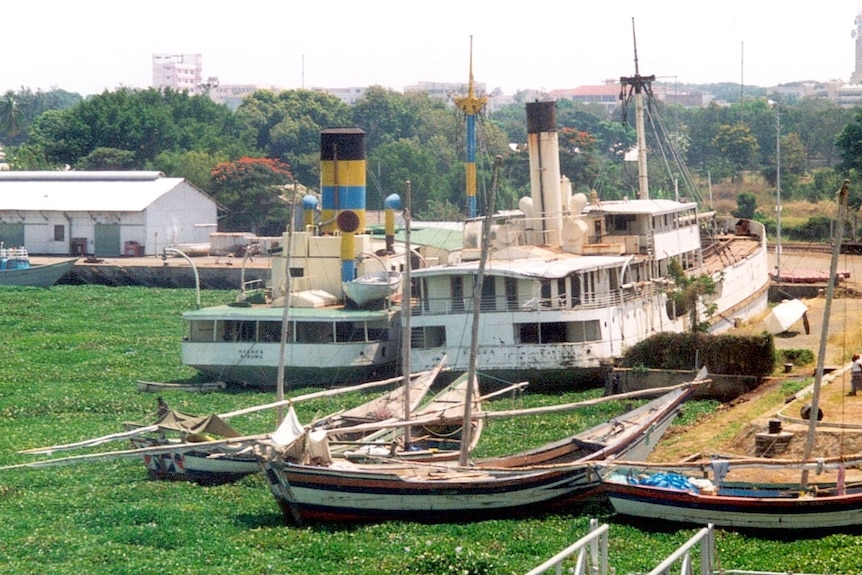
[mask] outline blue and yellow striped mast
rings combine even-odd
[[[474,83],[472,67],[472,35],[470,41],[470,58],[468,92],[467,96],[460,98],[456,98],[455,103],[458,108],[466,114],[466,191],[468,203],[468,217],[473,218],[477,216],[476,189],[476,116],[487,104],[487,97],[476,97],[474,90]]]

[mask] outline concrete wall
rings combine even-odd
[[[670,370],[615,368],[612,373],[606,389],[607,393],[621,393],[675,385],[694,380],[697,372],[684,370]],[[759,379],[753,376],[718,374],[708,374],[707,379],[712,380],[710,384],[697,390],[694,395],[694,399],[713,399],[723,402],[730,401],[757,387],[760,383]],[[616,377],[618,382],[613,382]]]
[[[146,211],[146,238],[130,238],[144,245],[145,255],[159,254],[163,248],[183,244],[210,243],[210,234],[217,231],[217,207],[214,201],[185,181],[151,204]]]

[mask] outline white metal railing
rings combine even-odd
[[[583,295],[577,300],[569,303],[565,294],[556,297],[546,298],[536,297],[524,300],[519,298],[517,302],[510,302],[505,296],[483,297],[480,304],[480,311],[485,313],[492,312],[508,312],[557,309],[602,309],[643,297],[651,297],[662,291],[668,291],[666,286],[659,285],[654,282],[642,282],[636,285],[627,284],[621,289],[599,296],[592,294]],[[427,298],[415,302],[412,308],[412,315],[442,315],[472,313],[473,298],[468,295],[455,301],[450,297]]]
[[[679,562],[679,573],[686,575],[692,575],[692,549],[700,543],[700,575],[712,575],[714,571],[714,530],[713,525],[709,523],[708,527],[703,528],[655,568],[647,575],[670,575],[670,569]]]
[[[8,248],[4,247],[0,243],[0,258],[7,259],[26,259],[29,257],[26,248],[20,247],[12,247]]]
[[[576,554],[575,566],[567,571],[573,575],[607,575],[608,551],[608,532],[609,528],[607,524],[598,525],[597,519],[590,519],[590,532],[585,536],[547,561],[528,572],[527,575],[537,575],[554,570],[555,575],[562,575],[563,562]]]
[[[608,567],[608,524],[598,525],[597,519],[591,519],[588,534],[569,547],[530,571],[525,575],[538,575],[552,571],[557,575],[562,575],[564,562],[575,556],[575,567],[569,567],[566,573],[573,575],[606,575],[613,570]],[[671,568],[678,567],[673,572],[682,575],[693,575],[693,554],[699,551],[700,557],[699,575],[815,575],[801,573],[756,571],[729,569],[715,569],[715,545],[714,526],[710,524],[699,531],[647,575],[671,575]]]

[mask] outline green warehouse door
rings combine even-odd
[[[26,247],[24,244],[24,223],[0,223],[0,240],[6,248],[17,247]]]
[[[94,233],[95,237],[94,255],[98,257],[118,257],[122,255],[120,239],[120,224],[96,224]]]

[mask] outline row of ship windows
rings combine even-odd
[[[287,341],[298,343],[339,343],[389,341],[389,331],[385,325],[366,322],[291,322]],[[194,342],[206,342],[221,341],[225,342],[276,343],[281,341],[281,322],[269,321],[232,321],[203,321],[191,322],[187,340]],[[518,343],[531,344],[575,343],[601,340],[601,330],[598,320],[568,322],[522,323],[514,325],[515,337]],[[445,326],[424,326],[411,328],[411,343],[417,348],[430,348],[447,346]]]

